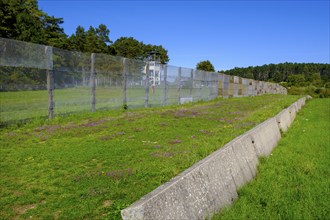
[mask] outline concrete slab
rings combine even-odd
[[[291,105],[287,108],[280,112],[276,117],[276,119],[278,123],[279,128],[284,132],[286,132],[289,127],[294,120],[298,111],[299,111],[301,107],[305,104],[305,100],[307,99],[307,96],[300,99]],[[300,108],[298,107],[301,106]]]
[[[236,157],[237,162],[240,167],[241,172],[240,176],[244,177],[244,181],[240,182],[241,183],[236,183],[237,189],[238,189],[246,183],[255,177],[257,170],[258,161],[258,157],[252,140],[250,135],[244,134],[235,139],[234,141],[230,142],[231,147]]]
[[[300,98],[296,103],[296,109],[298,112],[301,108],[302,106],[302,101]]]
[[[290,115],[290,122],[289,126],[291,125],[294,120],[296,116],[297,110],[297,102],[299,101],[297,101],[290,106],[288,108]]]
[[[260,156],[268,156],[277,144],[281,137],[281,134],[277,122],[276,118],[272,118],[260,124],[251,130],[246,133],[250,135],[254,145],[256,149],[256,153]]]
[[[308,96],[306,96],[300,99],[299,98],[300,108],[299,110],[303,107],[308,99]]]
[[[291,123],[291,118],[290,113],[288,108],[283,110],[277,115],[276,114],[276,119],[279,127],[282,132],[286,132],[289,127]]]

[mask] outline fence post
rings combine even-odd
[[[145,101],[145,108],[148,108],[149,106],[149,61],[147,61],[146,66],[146,83],[145,87],[146,85],[146,89],[145,92],[146,90]]]
[[[95,102],[96,104],[95,98],[95,94],[96,84],[95,79],[96,81],[95,63],[95,53],[92,53],[91,56],[91,91],[92,95],[91,102],[92,107],[91,110],[93,112],[95,112]]]
[[[127,109],[127,65],[126,58],[123,58],[123,83],[122,87],[123,103],[123,108],[126,109]]]
[[[164,94],[163,99],[163,105],[164,107],[167,103],[167,65],[163,65],[165,66],[164,69],[164,89],[163,94],[164,92],[163,96]]]
[[[179,67],[178,76],[178,90],[179,104],[181,104],[181,67]]]
[[[193,95],[193,71],[195,70],[191,69],[190,80],[191,81],[190,84],[190,96],[192,99]]]
[[[53,51],[51,46],[46,46],[45,49],[46,64],[47,78],[47,82],[48,100],[48,117],[49,119],[53,119],[54,117],[54,103],[53,98],[54,82],[54,78],[53,61],[52,57]]]

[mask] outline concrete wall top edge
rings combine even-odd
[[[248,131],[245,133],[251,133],[258,130],[262,128],[266,125],[267,125],[275,122],[273,121],[276,121],[276,116],[274,117],[272,117],[264,121]],[[277,114],[280,114],[283,110],[279,113]]]

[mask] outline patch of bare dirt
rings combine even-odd
[[[136,132],[140,132],[144,130],[141,128],[134,128],[133,130]]]
[[[60,210],[56,211],[53,215],[54,219],[56,220],[60,218],[62,212],[63,211]]]
[[[112,137],[114,136],[108,136],[110,135],[107,136],[103,136],[99,137],[99,140],[104,141],[108,141],[114,138]]]
[[[119,136],[125,135],[125,132],[121,131],[122,132],[118,132],[114,134],[110,135],[103,136],[99,137],[99,140],[106,141],[111,140]]]
[[[98,120],[90,122],[85,124],[81,124],[80,126],[87,127],[93,127],[101,125],[109,121],[110,120],[102,119],[100,120]]]
[[[254,126],[257,124],[254,122],[244,122],[242,123],[241,123],[237,125],[233,126],[237,129],[247,127]]]
[[[227,114],[232,115],[243,115],[246,113],[237,111],[235,112],[230,112]]]
[[[162,115],[166,116],[170,115],[175,117],[176,118],[189,117],[193,118],[202,114],[198,111],[194,110],[183,109],[179,109],[177,110],[169,110],[162,113]],[[162,126],[164,126],[163,124]]]
[[[157,158],[166,158],[173,157],[174,155],[174,153],[172,152],[152,152],[151,154],[150,152],[150,156]]]
[[[202,110],[202,112],[207,109],[210,110],[208,109],[217,108],[220,106],[214,105],[204,105],[202,106],[196,106],[195,108],[197,111]]]
[[[204,130],[199,130],[200,133],[205,134],[210,134],[212,132]]]
[[[181,117],[195,117],[201,114],[197,111],[195,111],[184,109],[180,109],[178,110],[173,113],[174,117],[180,118]]]
[[[232,124],[234,121],[234,119],[224,118],[219,118],[218,121],[220,122],[229,123],[227,124]]]
[[[127,168],[129,169],[120,170],[116,170],[105,172],[101,172],[97,173],[101,176],[103,175],[104,176],[111,177],[117,179],[125,177],[130,176],[133,174],[133,169],[131,168]]]
[[[28,211],[28,210],[33,209],[38,205],[36,204],[26,204],[28,205],[15,206],[13,209],[16,214],[15,218],[13,219],[19,219],[21,215],[22,215]]]
[[[14,191],[13,194],[14,196],[18,197],[24,195],[22,194],[25,194],[20,191]]]
[[[103,202],[103,207],[106,207],[104,208],[109,207],[113,204],[113,201],[111,200],[107,200]]]
[[[13,132],[9,132],[6,134],[10,137],[14,137],[17,136],[17,133]]]
[[[80,127],[93,127],[102,125],[107,122],[111,120],[112,119],[101,119],[99,120],[91,121],[80,124],[76,124],[60,125],[45,125],[35,128],[34,131],[38,133],[41,132],[45,132],[49,134],[51,134],[59,130],[67,130],[74,129]]]
[[[58,125],[43,125],[43,126],[35,128],[36,129],[33,131],[37,132],[43,132],[52,133],[56,131],[60,128],[62,127]]]
[[[177,144],[182,143],[182,140],[176,139],[177,140],[173,140],[169,142],[169,143],[173,145],[173,144]]]

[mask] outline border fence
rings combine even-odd
[[[130,108],[162,106],[213,99],[219,96],[226,97],[232,97],[251,96],[269,93],[279,93],[286,94],[286,89],[278,84],[260,81],[222,74],[166,65],[155,61],[143,61],[96,53],[85,53],[74,51],[69,51],[52,47],[8,39],[0,38],[0,105],[1,123],[31,118],[47,116],[52,119],[55,115],[83,111],[95,111],[103,109]]]

